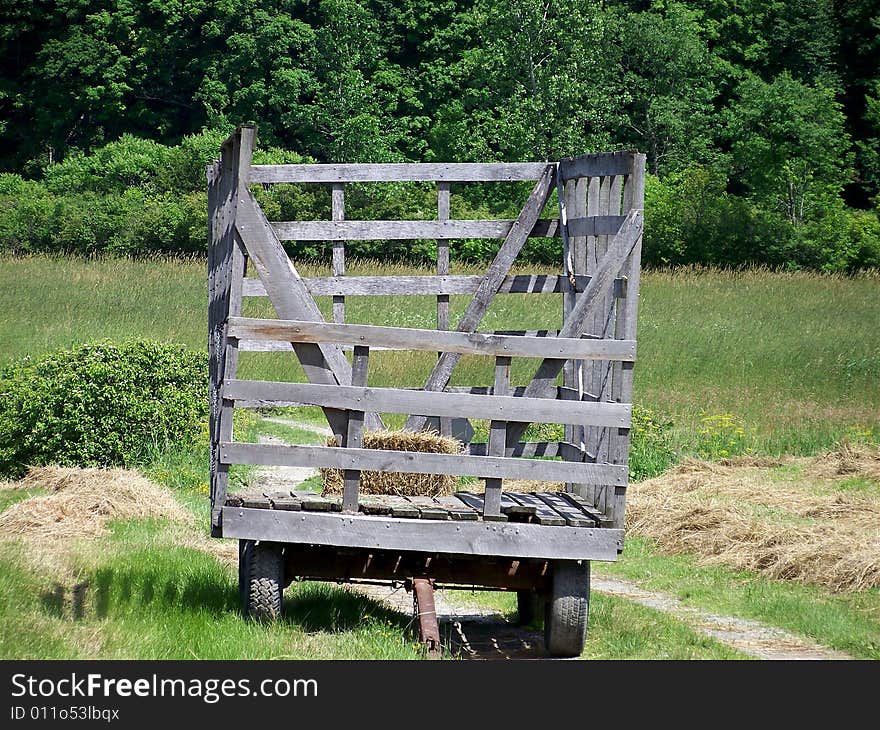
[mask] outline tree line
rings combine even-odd
[[[210,147],[240,122],[258,122],[266,159],[356,162],[554,159],[595,150],[634,149],[646,152],[649,172],[645,254],[648,264],[762,264],[844,270],[880,265],[880,63],[880,16],[873,0],[692,0],[224,0],[0,0],[5,20],[0,35],[0,170],[0,247],[13,250],[187,251],[204,249],[202,164],[217,152]],[[429,191],[414,185],[406,190],[359,191],[352,202],[367,218],[400,211],[406,218],[432,205]],[[263,191],[265,204],[290,217],[325,217],[321,191]],[[486,187],[460,191],[462,213],[508,214],[523,196],[514,187],[495,193]],[[487,256],[482,244],[466,242],[457,249],[462,259]],[[556,256],[553,242],[537,242],[530,254],[536,261]],[[427,244],[400,250],[400,256],[430,256]],[[293,250],[299,255],[321,255],[321,245]]]

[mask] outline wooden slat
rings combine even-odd
[[[507,516],[500,513],[491,514],[493,513],[486,514],[484,510],[484,497],[469,491],[458,491],[455,495],[461,502],[477,512],[484,521],[491,522],[503,522],[507,521]]]
[[[516,397],[496,395],[486,396],[455,393],[352,386],[330,386],[302,383],[232,380],[224,385],[224,397],[233,400],[251,400],[293,402],[345,410],[366,410],[391,413],[411,413],[423,415],[504,420],[511,419],[533,423],[571,423],[628,428],[631,422],[631,404],[562,401],[545,398]]]
[[[561,457],[569,461],[584,461],[584,456],[577,445],[567,442],[544,442],[521,442],[508,449],[506,455],[511,456],[529,458],[539,457],[552,458]],[[488,455],[488,443],[470,443],[466,452],[472,455],[483,456]]]
[[[490,421],[490,429],[488,447],[488,455],[494,457],[503,457],[505,453],[507,424],[504,420],[494,419]],[[510,373],[511,357],[497,356],[495,364],[494,393],[493,397],[509,397]],[[501,510],[501,496],[503,480],[498,478],[485,479],[484,516],[500,514]]]
[[[477,329],[525,242],[530,231],[551,194],[555,173],[555,166],[549,165],[536,184],[518,217],[490,265],[480,285],[459,319],[457,330],[464,333],[473,333]],[[453,370],[460,359],[461,353],[444,351],[425,383],[424,388],[429,391],[442,391],[449,382]],[[418,430],[424,426],[425,418],[409,417],[403,428]]]
[[[269,500],[272,509],[290,511],[299,511],[302,509],[300,500],[292,495],[290,491],[282,490],[273,490],[264,492],[264,496]]]
[[[339,504],[338,500],[327,498],[312,492],[302,491],[294,491],[290,494],[298,499],[301,505],[301,509],[307,511],[317,511],[321,512],[334,511],[339,511]]]
[[[628,175],[632,170],[634,152],[621,152],[589,154],[565,159],[559,162],[559,174],[563,181],[575,178],[611,176],[616,175]]]
[[[579,508],[559,494],[553,493],[537,493],[538,497],[565,519],[567,525],[575,527],[591,527],[595,525],[595,521],[586,514]]]
[[[374,221],[370,220],[326,221],[279,221],[271,223],[274,232],[281,241],[328,241],[409,240],[433,239],[440,240],[465,239],[504,239],[517,221],[509,219],[471,220],[450,219],[445,221],[429,220],[400,220]],[[528,237],[555,237],[557,233],[557,222],[553,219],[535,220],[524,235]],[[606,221],[585,225],[597,225],[604,229],[615,229],[615,221]]]
[[[381,500],[390,507],[392,516],[396,518],[418,518],[420,513],[418,508],[404,497],[400,496],[391,496],[383,495]]]
[[[367,325],[318,323],[314,322],[234,317],[229,320],[228,332],[230,337],[251,340],[271,340],[299,343],[339,343],[429,351],[433,350],[459,354],[516,356],[564,359],[571,358],[613,360],[635,360],[635,341],[615,340],[578,339],[566,337],[541,338],[475,333],[453,332]]]
[[[413,275],[392,276],[359,276],[303,278],[306,288],[314,296],[379,296],[472,294],[476,292],[483,277],[478,275],[447,275],[441,276]],[[538,274],[528,275],[521,274],[505,277],[498,291],[499,294],[546,294],[559,293],[565,290],[569,282],[568,278],[557,275]],[[259,279],[245,279],[243,296],[266,296],[266,291]],[[576,291],[583,291],[589,283],[589,276],[578,276],[573,280]],[[624,293],[623,280],[617,279],[614,288],[615,297]]]
[[[560,560],[616,560],[622,547],[623,530],[613,529],[559,527],[518,523],[437,521],[332,513],[296,513],[226,507],[223,511],[223,536],[238,539],[255,539],[288,543],[391,550],[482,556]]]
[[[333,221],[341,221],[345,219],[344,185],[335,183],[332,188],[331,213]],[[332,259],[332,272],[334,277],[342,277],[345,273],[345,244],[343,240],[337,240],[333,242]],[[344,295],[333,295],[333,320],[337,323],[345,322],[345,304]]]
[[[433,181],[456,182],[528,181],[540,179],[548,163],[400,163],[356,164],[308,164],[252,165],[251,170],[251,181],[255,183],[316,183]]]
[[[480,516],[476,510],[466,505],[460,500],[453,496],[439,496],[433,499],[440,506],[448,511],[453,520],[462,521],[474,521],[478,520]]]
[[[422,496],[415,496],[407,495],[405,498],[418,509],[418,514],[421,519],[439,520],[446,520],[452,518],[449,512],[430,497]]]
[[[527,507],[535,509],[534,521],[541,525],[562,526],[567,524],[565,518],[550,507],[534,494],[508,492],[507,495],[513,500]]]
[[[267,466],[307,466],[315,468],[346,468],[397,473],[442,474],[462,476],[489,477],[551,481],[586,481],[616,485],[626,483],[628,468],[621,465],[587,464],[501,457],[476,457],[464,455],[313,446],[237,443],[223,443],[220,448],[221,462],[229,464],[251,464]]]
[[[343,472],[344,489],[342,507],[343,511],[351,511],[356,512],[358,508],[358,495],[361,475],[361,471],[348,469]],[[348,415],[348,424],[346,438],[343,445],[350,448],[361,448],[363,441],[363,428],[365,414],[363,410],[349,410]],[[368,369],[369,348],[362,346],[355,346],[353,355],[352,368],[352,385],[358,387],[365,387],[367,383]]]

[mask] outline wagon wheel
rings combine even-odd
[[[533,624],[537,617],[543,615],[544,609],[544,599],[536,590],[517,590],[517,623],[520,625],[528,625]]]
[[[552,593],[545,607],[545,646],[550,655],[558,657],[576,657],[582,653],[585,643],[587,629],[590,588],[590,562],[561,561],[554,564],[552,579]]]
[[[242,609],[245,615],[264,623],[276,620],[281,617],[284,572],[283,545],[276,543],[241,540],[240,545],[239,568],[239,587]]]

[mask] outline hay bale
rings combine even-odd
[[[405,496],[435,496],[452,494],[455,490],[457,481],[454,476],[368,471],[362,471],[359,491],[363,494],[393,494]],[[464,448],[460,441],[429,431],[365,431],[362,448],[427,453],[461,454]],[[343,471],[338,469],[321,469],[325,495],[340,495],[343,491]],[[327,446],[339,446],[334,436],[327,441]]]

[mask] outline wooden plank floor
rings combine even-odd
[[[501,515],[492,519],[512,522],[577,527],[603,527],[601,516],[581,499],[566,493],[534,493],[502,492]],[[359,502],[359,511],[364,514],[416,519],[470,521],[482,520],[483,494],[463,490],[453,496],[437,497],[409,497],[393,495],[363,495]],[[293,511],[341,512],[342,496],[322,496],[313,492],[276,490],[266,491],[246,491],[227,495],[226,506]]]

